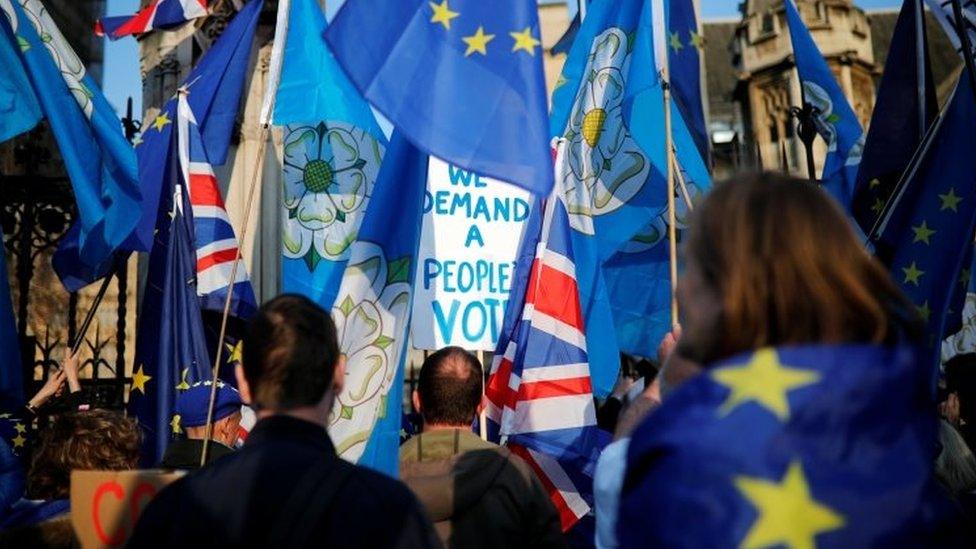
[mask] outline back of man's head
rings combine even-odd
[[[455,426],[471,426],[481,401],[483,377],[481,364],[474,355],[458,347],[445,347],[427,357],[421,368],[417,388],[422,416],[426,425]]]
[[[250,389],[251,404],[258,409],[283,411],[318,405],[327,391],[332,387],[335,367],[341,357],[334,322],[323,309],[304,296],[285,294],[277,297],[266,303],[250,321],[243,343],[242,364],[244,376]]]

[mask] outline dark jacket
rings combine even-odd
[[[158,468],[167,469],[180,469],[191,470],[200,468],[200,458],[202,451],[203,439],[182,439],[173,442],[168,446]],[[232,454],[234,450],[219,442],[212,440],[209,446],[207,461],[208,465],[220,458]]]
[[[346,463],[339,458],[324,428],[315,424],[286,416],[275,416],[258,421],[242,449],[186,476],[164,489],[143,514],[129,543],[129,547],[173,547],[188,546],[239,547],[285,547],[310,545],[336,547],[440,547],[439,541],[417,500],[401,483],[375,472]]]
[[[455,429],[422,433],[401,445],[400,457],[401,477],[423,503],[445,545],[459,548],[566,547],[558,514],[542,484],[527,464],[507,449],[484,441],[468,430]]]

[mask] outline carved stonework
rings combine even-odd
[[[782,0],[749,0],[741,4],[742,17],[735,34],[736,70],[739,76],[738,99],[750,114],[746,129],[753,147],[761,153],[765,168],[781,169],[782,146],[786,148],[789,160],[789,170],[796,175],[806,176],[805,164],[796,162],[803,154],[802,145],[791,127],[796,123],[785,116],[784,107],[800,106],[801,100],[790,38]],[[800,14],[865,128],[873,108],[875,91],[873,77],[876,73],[870,30],[865,13],[849,0],[796,0]],[[823,140],[815,141],[814,154],[819,172],[826,151]],[[771,95],[771,86],[775,86],[777,92]]]

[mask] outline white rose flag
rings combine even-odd
[[[356,240],[350,247],[349,258],[332,310],[337,327],[341,351],[347,356],[345,385],[338,398],[329,421],[329,431],[337,451],[343,458],[396,476],[397,472],[403,379],[403,364],[407,343],[424,193],[426,186],[428,159],[398,134],[394,134]]]
[[[305,295],[326,309],[332,307],[337,289],[369,201],[386,145],[386,140],[369,107],[339,67],[321,36],[326,27],[325,17],[317,0],[282,0],[279,4],[275,44],[272,56],[268,92],[262,108],[262,122],[283,125],[282,260],[282,291]]]

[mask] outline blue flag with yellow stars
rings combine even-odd
[[[870,232],[878,218],[883,214],[885,205],[938,113],[938,104],[934,81],[929,61],[924,14],[922,0],[907,0],[903,5],[896,24],[865,143],[851,213],[865,233]]]
[[[949,104],[922,146],[922,153],[909,168],[888,214],[873,237],[876,255],[888,266],[893,277],[916,306],[926,328],[925,355],[936,376],[942,339],[959,328],[973,251],[973,238],[976,231],[976,163],[971,149],[972,137],[976,132],[976,103],[972,86],[964,73]]]
[[[548,132],[548,115],[536,0],[439,0],[347,0],[325,34],[337,59],[365,98],[397,127],[399,131],[424,152],[462,168],[518,185],[539,196],[547,196],[552,187],[553,173]]]
[[[193,88],[187,99],[198,123],[207,158],[211,165],[217,166],[226,163],[231,138],[233,134],[245,77],[251,74],[247,71],[256,26],[264,0],[251,0],[238,13],[181,84]],[[144,193],[135,230],[119,248],[116,255],[96,265],[80,260],[81,251],[75,226],[64,236],[52,261],[52,265],[68,291],[75,291],[108,274],[116,261],[124,260],[133,251],[148,251],[153,246],[156,217],[163,188],[171,137],[176,121],[176,97],[165,104],[156,116],[146,121],[141,134],[133,142],[138,160],[139,186]]]
[[[145,432],[142,456],[144,466],[154,466],[161,457],[172,438],[180,433],[180,427],[173,414],[177,392],[188,388],[193,383],[211,378],[211,362],[197,290],[196,254],[193,245],[193,222],[188,194],[177,182],[179,168],[174,151],[165,173],[171,179],[169,195],[161,198],[155,241],[149,261],[145,294],[142,304],[137,336],[136,354],[129,395],[129,411],[138,418]]]
[[[809,32],[792,0],[785,0],[784,4],[797,68],[805,101],[818,110],[814,121],[818,132],[827,144],[827,155],[824,161],[821,177],[821,181],[827,191],[848,211],[854,193],[857,174],[861,160],[864,136],[860,123],[830,68]]]
[[[668,49],[669,77],[674,99],[693,138],[698,151],[707,164],[709,157],[709,140],[706,126],[701,89],[701,56],[704,49],[704,40],[698,25],[695,8],[692,0],[670,0],[667,4],[668,34],[667,39]]]
[[[954,510],[934,477],[934,461],[938,452],[935,402],[927,389],[927,372],[916,363],[914,351],[907,346],[883,347],[865,345],[811,346],[767,348],[721,362],[679,387],[634,433],[629,447],[618,521],[620,547],[791,547],[958,546],[958,524]]]

